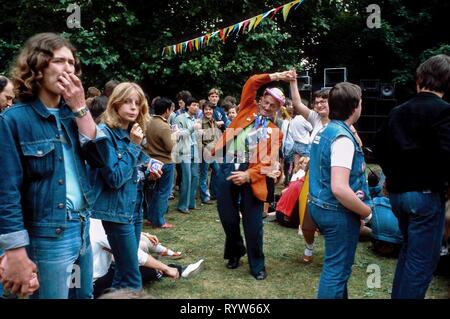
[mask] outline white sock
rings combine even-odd
[[[313,254],[313,244],[309,245],[311,244],[306,244],[306,247],[304,251],[304,255],[307,256],[312,256]]]

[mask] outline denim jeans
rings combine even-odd
[[[301,156],[308,156],[309,158],[310,152],[310,146],[311,145],[298,142],[295,142],[293,147],[292,152],[293,154],[297,154]]]
[[[393,283],[392,294],[392,299],[423,299],[439,261],[440,255],[440,250],[443,237],[445,212],[445,206],[443,197],[439,193],[425,192],[408,192],[404,193],[390,193],[390,199],[393,211],[399,221],[399,226],[403,236],[404,242],[399,257]]]
[[[217,187],[217,178],[213,178],[213,175],[218,173],[219,168],[219,164],[215,161],[209,163],[202,161],[199,166],[200,166],[200,197],[202,202],[206,202],[214,195],[218,194]],[[211,194],[208,190],[207,179],[208,181],[208,169],[210,166],[212,170],[210,184]]]
[[[180,189],[179,194],[179,198],[178,209],[185,211],[196,208],[195,196],[196,194],[199,179],[198,164],[195,160],[193,154],[190,160],[184,159],[180,164],[182,173]]]
[[[2,298],[3,294],[3,286],[0,282],[0,298]],[[3,252],[0,248],[0,256],[2,256]]]
[[[30,298],[35,299],[65,299],[69,298],[80,299],[92,299],[93,285],[93,260],[92,251],[89,238],[89,217],[84,217],[81,222],[79,214],[72,214],[66,222],[66,227],[63,231],[63,235],[57,238],[43,237],[30,237],[30,244],[27,248],[28,253],[31,260],[36,263],[38,270],[38,276],[40,287]]]
[[[324,236],[325,244],[324,260],[317,297],[320,299],[345,299],[348,297],[347,290],[347,283],[350,277],[354,260],[357,245],[359,237],[360,222],[360,218],[357,214],[342,210],[330,210],[324,209],[309,202],[308,207],[310,216],[321,232]]]
[[[124,224],[104,221],[102,223],[108,238],[116,265],[112,287],[117,289],[128,288],[135,290],[141,290],[142,288],[141,275],[139,271],[138,256],[137,254],[139,245],[140,236],[142,228],[142,204],[143,192],[139,187],[137,194],[137,197],[132,222],[128,224]]]
[[[169,197],[171,193],[173,184],[174,176],[174,172],[175,164],[172,163],[168,164],[164,164],[162,168],[162,177],[154,182],[147,183],[145,190],[145,199],[144,203],[146,212],[146,218],[151,221],[153,225],[158,227],[162,226],[165,222],[164,216],[168,209],[168,205]]]

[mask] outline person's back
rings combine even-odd
[[[383,145],[383,151],[389,159],[388,161],[380,159],[380,163],[387,177],[387,188],[389,192],[423,191],[424,190],[441,191],[448,176],[442,172],[448,164],[441,155],[441,148],[446,146],[440,144],[443,140],[439,135],[444,133],[435,129],[439,123],[450,115],[450,105],[435,94],[428,92],[421,92],[405,103],[393,109],[389,116],[386,133],[389,137],[385,135],[379,137],[378,143]],[[450,137],[450,131],[446,132]]]

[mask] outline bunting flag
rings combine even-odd
[[[162,56],[180,55],[184,53],[191,52],[194,50],[199,50],[203,47],[213,45],[215,38],[219,38],[224,43],[227,38],[234,33],[239,35],[239,32],[245,33],[246,29],[249,32],[256,29],[264,19],[268,17],[271,21],[275,17],[277,13],[281,11],[283,16],[284,21],[287,21],[288,16],[292,8],[296,10],[304,0],[296,0],[270,10],[266,12],[245,20],[210,33],[173,45],[167,46],[162,49]]]

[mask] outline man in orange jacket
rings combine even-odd
[[[226,235],[224,258],[228,259],[227,268],[234,269],[238,267],[240,258],[247,252],[251,274],[258,280],[264,280],[267,276],[264,262],[263,243],[263,224],[262,220],[263,204],[267,197],[266,175],[274,170],[282,140],[281,130],[272,122],[275,114],[284,103],[285,99],[283,92],[277,88],[267,88],[257,104],[256,98],[257,92],[260,87],[273,81],[284,81],[289,82],[295,79],[294,73],[289,71],[279,73],[255,75],[249,78],[243,88],[238,115],[230,124],[215,147],[214,152],[219,163],[223,163],[218,175],[218,187],[220,191],[217,197],[217,204],[219,216]],[[240,219],[239,212],[242,212],[243,227],[247,245],[246,250],[240,230]]]

